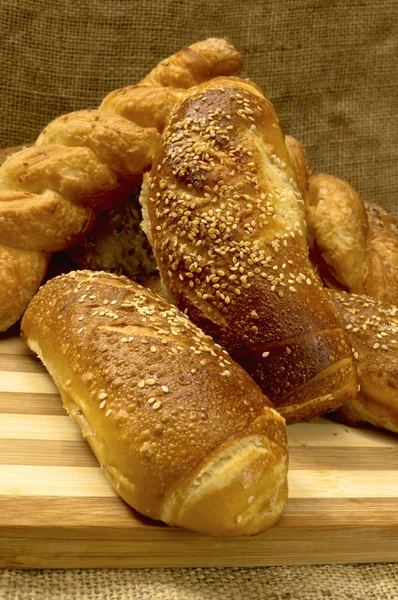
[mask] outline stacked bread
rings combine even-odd
[[[338,409],[334,416],[340,420],[351,425],[369,424],[398,433],[398,323],[397,319],[398,265],[398,220],[379,206],[363,199],[349,183],[332,175],[312,172],[304,149],[300,143],[290,136],[286,136],[286,143],[291,161],[295,168],[306,207],[307,237],[311,258],[320,275],[341,318],[356,361],[359,389],[355,398]]]
[[[61,116],[48,125],[42,132],[33,146],[12,154],[0,167],[0,246],[1,276],[0,331],[5,331],[21,317],[28,303],[45,276],[51,253],[66,249],[83,241],[86,235],[95,225],[99,211],[116,207],[127,201],[136,190],[142,179],[143,172],[149,168],[160,137],[159,131],[170,108],[185,88],[220,74],[232,75],[241,70],[241,57],[229,42],[223,39],[209,39],[186,48],[161,63],[136,86],[110,94],[97,110],[84,110]],[[127,113],[120,109],[119,96],[123,98]]]
[[[0,237],[4,276],[9,288],[1,319],[3,330],[16,321],[30,303],[22,319],[22,338],[41,359],[58,387],[65,407],[81,428],[115,490],[132,506],[151,518],[214,535],[256,534],[277,522],[287,497],[287,455],[285,423],[307,420],[326,412],[364,407],[360,418],[391,429],[397,424],[389,408],[393,402],[396,333],[395,308],[328,290],[323,270],[339,252],[331,248],[316,192],[317,184],[300,143],[285,136],[273,106],[254,83],[233,76],[242,68],[240,56],[227,40],[206,40],[183,50],[160,64],[139,84],[110,93],[97,110],[81,111],[55,119],[40,135],[35,145],[11,156],[0,169],[1,192],[8,205],[0,207]],[[117,211],[141,185],[142,222],[161,276],[157,287],[163,298],[129,279],[100,271],[82,270],[52,278],[35,294],[46,271],[50,253],[71,247],[84,264],[100,270],[101,264],[84,253],[90,231],[92,247],[101,245],[93,227],[104,209]],[[380,346],[392,362],[385,378],[374,358],[379,337],[387,335]],[[311,262],[306,240],[324,254],[322,265]],[[369,281],[369,260],[354,278]],[[17,289],[24,293],[13,308],[10,302]],[[333,278],[345,283],[334,267]]]

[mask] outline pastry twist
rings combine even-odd
[[[19,319],[45,275],[50,253],[68,248],[80,241],[94,225],[98,211],[111,208],[130,194],[140,182],[144,171],[149,169],[160,137],[161,122],[174,103],[177,96],[170,92],[170,88],[163,94],[162,86],[187,86],[220,73],[229,74],[236,73],[241,67],[240,57],[228,40],[204,40],[185,49],[159,64],[135,89],[135,103],[137,116],[152,110],[154,115],[146,121],[122,110],[123,98],[118,100],[117,106],[108,98],[99,109],[74,112],[57,118],[44,129],[34,145],[10,156],[0,168],[0,269],[3,294],[0,312],[0,331],[4,331]],[[149,126],[155,121],[158,127]],[[157,94],[152,93],[157,85]]]
[[[286,144],[306,205],[308,232],[307,238],[311,251],[311,256],[326,286],[336,288],[328,292],[339,314],[356,360],[359,388],[355,398],[336,411],[335,415],[339,420],[352,425],[361,425],[368,423],[398,433],[398,407],[397,398],[398,380],[397,363],[398,341],[397,337],[398,325],[396,301],[398,290],[398,220],[376,204],[363,200],[347,182],[334,176],[320,173],[312,174],[304,148],[290,136],[286,136]]]
[[[398,284],[398,219],[388,213],[381,206],[363,199],[349,183],[333,175],[321,173],[312,173],[305,151],[299,142],[290,136],[286,136],[286,144],[306,206],[307,237],[313,261],[317,266],[325,284],[329,287],[342,289],[351,293],[366,295],[391,304],[397,304]]]

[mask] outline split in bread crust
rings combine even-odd
[[[22,335],[28,346],[41,358],[59,389],[64,406],[80,426],[109,480],[119,495],[134,508],[151,518],[213,535],[223,536],[256,534],[274,524],[280,516],[287,496],[287,450],[285,422],[246,372],[174,306],[130,280],[105,273],[78,271],[49,280],[35,295],[22,319]]]
[[[147,220],[145,226],[154,249],[163,282],[170,298],[196,323],[226,349],[237,362],[244,366],[288,422],[308,419],[342,404],[352,398],[356,391],[356,375],[351,353],[338,316],[308,258],[303,203],[288,156],[280,123],[274,110],[259,88],[249,81],[235,78],[217,78],[187,91],[183,99],[177,103],[165,128],[150,174],[144,183],[141,198]]]

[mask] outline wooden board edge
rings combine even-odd
[[[388,529],[373,531],[366,527],[342,528],[315,532],[311,529],[292,530],[282,539],[268,539],[266,543],[263,537],[221,539],[202,536],[197,537],[194,552],[187,552],[186,539],[171,539],[167,536],[159,537],[155,540],[106,540],[1,538],[0,543],[0,567],[13,568],[128,568],[253,567],[260,566],[392,562],[398,562],[398,525],[394,530]]]

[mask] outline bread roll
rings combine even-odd
[[[38,354],[56,383],[64,405],[71,417],[77,421],[113,487],[127,503],[148,517],[216,536],[255,534],[274,524],[280,516],[287,494],[287,451],[284,419],[276,412],[254,382],[227,354],[174,307],[132,281],[109,274],[79,271],[54,278],[43,286],[31,302],[22,320],[22,335],[30,349]]]
[[[339,409],[335,415],[338,419],[351,425],[361,425],[368,423],[398,433],[398,308],[362,295],[350,294],[333,290],[329,293],[341,317],[348,338],[352,346],[352,350],[357,366],[359,389],[357,397]]]
[[[308,258],[303,202],[288,155],[281,126],[273,107],[254,83],[234,78],[217,78],[189,90],[173,111],[164,131],[149,176],[144,182],[141,198],[144,209],[145,226],[154,249],[163,283],[172,301],[222,346],[250,373],[288,422],[308,419],[339,406],[356,394],[356,375],[350,348],[345,338],[339,318]]]

